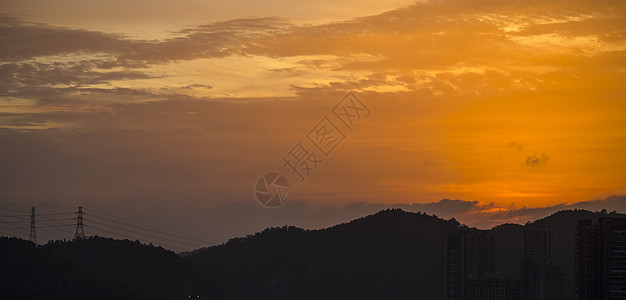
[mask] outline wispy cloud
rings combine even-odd
[[[532,167],[533,167],[546,164],[550,158],[550,156],[546,153],[544,152],[540,154],[534,153],[526,158],[526,165]]]

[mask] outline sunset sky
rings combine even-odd
[[[143,0],[108,1],[74,0],[3,0],[0,11],[0,207],[23,210],[35,205],[43,211],[66,211],[80,205],[148,223],[221,241],[272,226],[294,225],[312,229],[330,225],[392,206],[439,215],[485,229],[504,222],[521,223],[550,213],[560,208],[626,209],[626,199],[610,195],[626,195],[626,1],[515,1],[509,0],[367,1]],[[350,91],[354,91],[372,113],[357,122],[353,132],[344,128],[346,137],[303,183],[299,182],[281,160],[298,141],[306,141],[308,132]],[[268,209],[258,204],[253,193],[258,177],[272,171],[285,174],[292,188],[289,200],[280,208]]]

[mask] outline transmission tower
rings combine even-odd
[[[85,237],[83,226],[82,206],[80,206],[79,208],[78,206],[77,218],[76,229],[75,233],[74,240],[80,239],[84,239]]]
[[[37,244],[36,232],[35,225],[36,224],[35,217],[35,206],[31,207],[31,216],[30,229],[29,240],[35,244]]]

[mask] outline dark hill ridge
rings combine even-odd
[[[78,298],[101,299],[187,299],[187,293],[199,294],[202,298],[237,299],[440,299],[441,237],[443,232],[462,228],[472,230],[454,220],[447,220],[424,214],[391,209],[325,229],[307,230],[295,227],[269,228],[261,232],[242,238],[235,238],[222,245],[197,250],[182,257],[164,249],[129,241],[95,238],[72,242],[57,242],[35,247],[32,243],[18,239],[0,238],[0,299],[73,299]],[[562,267],[565,276],[567,293],[573,283],[573,230],[578,219],[595,219],[606,214],[578,210],[560,212],[541,220],[552,225],[557,260],[572,265]],[[496,266],[502,278],[518,278],[523,248],[523,225],[504,224],[490,230],[496,237]]]
[[[234,239],[223,245],[205,249],[187,257],[193,264],[205,266],[207,271],[206,276],[217,282],[227,291],[238,291],[253,298],[290,299],[399,299],[420,295],[425,299],[436,299],[439,295],[441,234],[445,231],[460,228],[460,224],[453,220],[445,220],[423,214],[406,212],[397,209],[384,211],[343,224],[320,230],[305,230],[293,227],[273,228],[246,238]]]
[[[165,299],[178,299],[184,295],[184,291],[190,290],[193,276],[188,265],[181,257],[170,251],[164,249],[126,240],[118,240],[96,237],[71,242],[59,241],[36,247],[30,242],[14,238],[0,238],[0,299]]]

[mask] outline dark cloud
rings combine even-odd
[[[5,46],[0,49],[0,57],[5,61],[17,61],[35,57],[67,54],[74,53],[103,53],[112,55],[116,57],[99,66],[103,67],[108,66],[142,67],[147,63],[160,63],[172,60],[185,60],[198,58],[217,57],[247,53],[247,48],[255,47],[254,41],[288,26],[285,22],[277,18],[261,18],[232,20],[202,25],[177,32],[173,38],[157,41],[135,40],[118,35],[92,31],[55,27],[42,24],[20,22],[15,19],[5,18],[0,21],[0,38]]]
[[[392,205],[389,207],[398,207],[410,211],[419,211],[437,215],[441,217],[448,218],[454,217],[462,223],[481,228],[486,228],[504,223],[516,223],[521,224],[546,217],[561,210],[583,209],[593,211],[600,211],[605,209],[609,212],[615,210],[619,212],[626,212],[626,196],[620,195],[615,195],[599,200],[583,201],[569,204],[563,203],[547,206],[514,208],[516,207],[499,207],[493,204],[481,205],[476,201],[454,200],[442,200],[438,202],[421,204],[401,205]]]
[[[537,166],[546,164],[550,158],[550,157],[547,153],[543,152],[540,154],[534,153],[526,158],[526,166],[534,167]]]
[[[156,78],[137,71],[98,71],[96,65],[93,61],[77,61],[66,63],[9,63],[0,65],[0,75],[7,80],[2,85],[4,89],[25,87],[32,88],[32,87],[62,85],[89,85],[107,83],[114,80],[139,79]]]
[[[127,52],[134,46],[132,41],[128,40],[124,40],[121,36],[92,31],[80,30],[48,26],[43,24],[24,23],[18,20],[5,17],[0,25],[0,38],[4,46],[0,50],[0,56],[3,61],[13,61],[27,59],[39,56],[45,56],[65,54],[76,52],[105,52],[109,53],[122,52]]]
[[[570,204],[562,203],[549,206],[529,208],[525,207],[506,210],[487,216],[488,217],[495,221],[509,220],[513,220],[518,223],[522,223],[542,218],[550,215],[561,210],[570,209],[581,209],[593,211],[600,211],[604,209],[611,211],[615,210],[622,213],[626,211],[626,196],[620,195],[615,195],[599,200],[582,201]]]
[[[213,86],[200,84],[193,84],[191,85],[186,86],[183,88],[192,89],[196,88],[209,89],[213,89]]]

